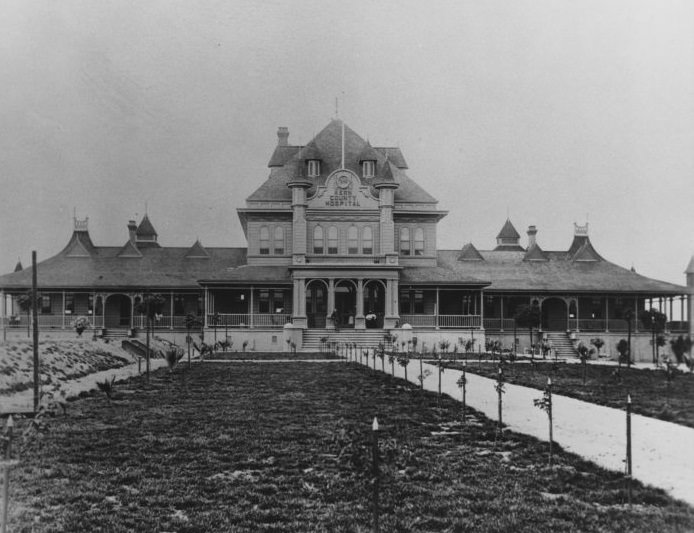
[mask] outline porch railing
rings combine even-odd
[[[282,328],[286,324],[291,322],[291,314],[280,313],[266,314],[252,314],[248,313],[238,314],[207,314],[207,326],[213,328]]]
[[[81,315],[65,315],[59,314],[57,315],[38,315],[38,322],[39,328],[48,329],[72,329],[74,320]],[[4,327],[13,328],[26,328],[31,325],[31,319],[25,315],[6,316],[1,323]],[[104,320],[102,316],[87,316],[92,328],[102,328]]]
[[[411,314],[400,314],[400,323],[403,324],[407,323],[416,328],[480,328],[481,324],[481,315],[443,315]]]

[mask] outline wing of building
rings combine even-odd
[[[680,320],[668,323],[672,331],[687,330],[687,287],[654,280],[605,260],[591,244],[587,226],[575,226],[564,251],[543,250],[537,239],[537,228],[529,226],[525,243],[510,220],[503,222],[494,250],[480,250],[470,243],[457,250],[437,250],[437,223],[447,214],[425,189],[426,183],[410,178],[406,161],[398,147],[373,146],[336,118],[305,145],[290,145],[287,127],[277,130],[277,145],[268,162],[269,174],[237,212],[248,243],[247,248],[205,248],[200,241],[181,247],[160,247],[154,225],[147,215],[138,223],[129,220],[123,244],[98,247],[90,238],[87,220],[77,220],[69,242],[59,254],[38,264],[41,329],[69,332],[75,316],[88,316],[99,335],[132,334],[144,326],[144,317],[135,311],[147,292],[161,294],[165,300],[154,326],[163,334],[185,330],[185,316],[199,315],[205,333],[242,337],[257,349],[283,350],[287,340],[304,349],[318,348],[319,338],[350,338],[375,346],[387,331],[399,330],[403,339],[414,334],[431,345],[446,336],[457,342],[459,338],[492,336],[512,342],[516,314],[522,305],[538,305],[541,311],[541,329],[548,334],[620,332],[627,329],[626,311],[637,312],[656,303],[673,318],[673,307],[681,306]],[[17,298],[31,288],[31,268],[0,276],[2,320],[6,331],[23,331],[27,318]]]

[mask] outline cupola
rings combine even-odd
[[[523,248],[519,245],[520,235],[515,228],[509,219],[507,219],[496,238],[497,244],[495,251],[523,251]]]

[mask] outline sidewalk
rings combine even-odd
[[[694,429],[672,423],[638,415],[632,415],[632,460],[634,477],[643,482],[663,489],[677,498],[694,506],[694,463],[691,459],[694,448]],[[626,452],[626,411],[597,405],[558,395],[553,395],[554,440],[565,449],[608,469],[624,472]],[[533,400],[542,397],[542,391],[506,383],[503,399],[503,422],[510,430],[548,440],[548,418],[545,412],[534,406]],[[467,372],[466,404],[483,413],[492,420],[497,420],[498,400],[494,380]],[[462,392],[456,383],[461,375],[460,371],[446,369],[442,375],[442,391],[460,402]],[[437,366],[425,363],[424,368],[432,373],[424,382],[425,389],[432,391],[438,391],[438,371]],[[418,385],[419,363],[414,359],[408,367],[408,380]],[[404,379],[404,370],[396,362],[395,375]],[[381,365],[379,360],[376,365],[379,370]]]

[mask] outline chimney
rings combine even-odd
[[[129,220],[127,225],[129,233],[129,239],[132,244],[136,244],[136,237],[137,225],[135,221],[136,220]]]
[[[536,226],[532,225],[530,226],[529,226],[527,231],[528,239],[528,249],[532,247],[532,246],[536,244],[536,237],[537,231]]]
[[[278,146],[287,146],[288,144],[288,140],[289,132],[288,127],[279,127],[277,132],[278,142]]]

